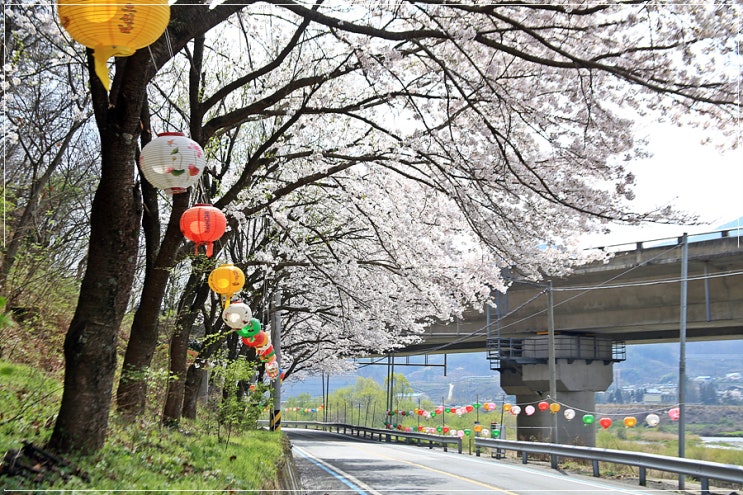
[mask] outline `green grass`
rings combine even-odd
[[[0,486],[6,489],[47,489],[82,490],[86,489],[107,490],[183,490],[180,494],[193,490],[260,490],[276,480],[278,462],[283,455],[283,437],[281,433],[257,430],[232,432],[228,441],[208,433],[217,429],[203,422],[183,423],[180,430],[165,428],[155,419],[151,421],[141,419],[133,423],[126,423],[112,413],[108,440],[103,448],[95,454],[84,458],[66,457],[89,476],[89,482],[73,475],[64,485],[59,479],[49,478],[40,483],[32,483],[22,477],[0,477]],[[44,375],[35,369],[0,361],[0,449],[0,456],[10,449],[21,449],[23,439],[41,448],[51,433],[62,392],[61,381]]]

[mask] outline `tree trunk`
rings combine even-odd
[[[101,141],[101,178],[92,203],[90,221],[91,227],[86,270],[82,281],[76,310],[66,336],[64,345],[65,365],[64,389],[59,413],[48,446],[60,452],[93,453],[102,447],[106,438],[116,364],[117,334],[130,298],[137,260],[142,202],[139,186],[134,182],[137,138],[140,132],[140,115],[145,97],[147,67],[150,61],[146,57],[117,59],[117,75],[109,95],[95,73],[92,50],[88,49],[87,58],[93,107]]]
[[[193,364],[188,367],[185,381],[183,402],[182,413],[182,417],[192,419],[196,418],[199,393],[203,382],[207,377],[207,370],[202,367],[197,367]]]
[[[140,302],[133,320],[130,337],[126,350],[122,366],[122,372],[117,391],[117,406],[119,411],[131,417],[143,414],[146,403],[147,382],[144,375],[152,360],[157,343],[158,333],[158,323],[162,302],[170,275],[170,269],[174,266],[177,252],[183,239],[180,229],[180,216],[188,208],[190,194],[174,194],[170,220],[154,267],[146,273]]]
[[[66,362],[64,388],[60,411],[48,446],[63,452],[77,451],[84,454],[91,453],[102,447],[105,441],[112,395],[112,387],[116,364],[117,333],[128,304],[136,265],[141,207],[139,191],[134,182],[134,156],[135,142],[130,134],[115,132],[108,126],[102,133],[102,170],[100,183],[94,198],[91,211],[91,230],[87,268],[82,283],[77,308],[65,339],[64,352]]]
[[[193,366],[187,369],[187,353],[190,333],[197,315],[197,309],[203,305],[208,296],[210,289],[205,285],[201,274],[193,272],[186,287],[187,288],[180,301],[176,329],[170,344],[170,377],[166,397],[166,401],[163,411],[163,423],[170,426],[178,424],[182,415],[186,390],[189,385],[188,380],[192,378],[191,368],[198,369]],[[194,397],[192,406],[194,415],[186,417],[194,419],[196,414],[196,400]],[[199,380],[193,392],[198,393],[201,382]],[[203,360],[202,356],[198,356],[197,363]]]

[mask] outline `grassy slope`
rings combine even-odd
[[[89,483],[74,475],[64,486],[53,476],[48,476],[40,483],[33,484],[21,477],[0,477],[0,485],[7,489],[20,488],[113,489],[230,490],[258,490],[272,483],[276,478],[277,464],[282,455],[281,434],[267,431],[230,432],[229,438],[224,428],[217,430],[217,425],[206,422],[195,424],[184,424],[180,431],[161,427],[158,421],[142,419],[134,423],[123,424],[116,415],[112,415],[108,443],[99,453],[86,458],[68,458],[90,477]],[[62,392],[61,380],[46,376],[35,368],[13,364],[0,360],[0,445],[0,455],[11,449],[21,449],[23,439],[41,448],[51,433]]]

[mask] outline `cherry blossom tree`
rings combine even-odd
[[[273,242],[244,261],[263,266],[268,279],[287,294],[285,310],[299,309],[289,319],[297,332],[286,336],[291,359],[300,358],[302,335],[309,335],[318,361],[338,352],[387,348],[404,343],[432,318],[449,319],[471,302],[487,300],[487,288],[502,287],[498,268],[515,265],[530,276],[561,273],[577,260],[573,237],[610,221],[666,221],[670,211],[633,212],[630,206],[632,179],[621,164],[644,153],[630,129],[636,115],[712,126],[731,142],[738,103],[734,36],[736,7],[727,5],[585,4],[514,5],[415,1],[401,4],[281,3],[175,3],[167,33],[150,47],[118,61],[109,94],[91,70],[90,90],[101,143],[101,178],[91,211],[91,238],[78,307],[67,335],[65,390],[51,445],[61,450],[94,451],[103,444],[111,397],[117,331],[131,297],[143,202],[135,168],[139,136],[156,125],[187,125],[192,137],[214,153],[230,158],[215,167],[193,197],[206,197],[229,214],[232,236],[265,215],[283,242]],[[130,380],[151,359],[153,326],[132,327],[125,373]],[[148,238],[153,271],[170,270],[179,260],[173,217],[161,240]],[[160,276],[144,284],[142,304],[158,309],[168,278]],[[172,78],[188,79],[188,98],[181,98]],[[185,205],[173,203],[173,214]],[[219,148],[232,145],[229,155]]]

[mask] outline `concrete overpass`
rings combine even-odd
[[[557,334],[595,335],[630,344],[678,341],[681,310],[681,248],[680,243],[666,240],[663,244],[652,247],[652,241],[636,243],[634,249],[613,252],[606,263],[596,262],[576,268],[570,276],[552,280],[554,322]],[[732,338],[743,338],[743,237],[731,236],[728,230],[702,236],[689,236],[688,253],[687,335],[690,340],[708,340]],[[546,283],[534,283],[514,278],[506,294],[497,296],[498,307],[467,312],[462,320],[455,323],[434,325],[428,328],[421,343],[404,349],[406,354],[420,354],[428,352],[472,352],[486,350],[488,338],[528,338],[547,331],[548,292]]]
[[[567,277],[536,283],[521,279],[514,273],[508,293],[496,296],[497,306],[469,312],[457,323],[432,325],[425,333],[421,343],[407,348],[400,354],[414,354],[488,351],[492,369],[501,372],[501,385],[507,393],[516,395],[518,404],[526,404],[547,398],[578,410],[591,411],[595,409],[594,392],[608,389],[613,379],[613,363],[624,360],[625,343],[679,342],[682,310],[682,239],[638,242],[630,249],[607,251],[607,260],[578,267]],[[743,238],[738,229],[688,237],[685,338],[689,340],[703,340],[743,338]],[[580,421],[569,422],[542,415],[524,416],[518,416],[519,437],[523,439],[562,441],[569,439],[574,443],[595,445],[595,430],[583,428]],[[553,312],[553,330],[549,332],[549,309]],[[554,354],[554,362],[550,365],[550,354]]]

